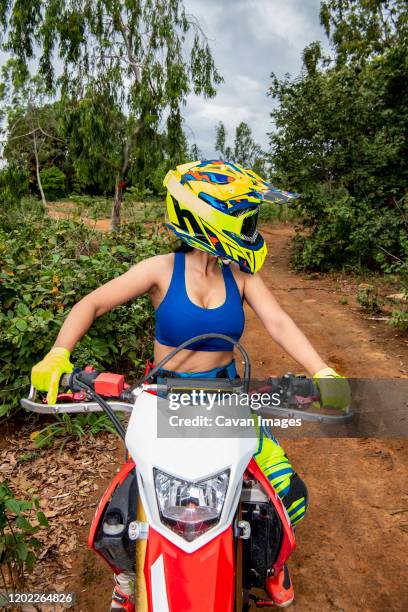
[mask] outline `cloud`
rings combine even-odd
[[[193,95],[189,96],[184,113],[187,134],[191,141],[195,141],[206,157],[212,157],[214,153],[215,124],[224,121],[232,141],[236,125],[241,121],[249,123],[257,142],[264,148],[268,147],[267,132],[272,129],[270,116],[273,100],[267,96],[271,72],[275,72],[279,78],[288,72],[295,76],[301,70],[301,53],[305,46],[315,40],[322,40],[324,35],[319,23],[320,0],[204,0],[185,0],[186,10],[195,16],[208,37],[217,67],[226,81],[218,87],[216,98],[209,100]]]

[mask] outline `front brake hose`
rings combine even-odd
[[[244,360],[244,392],[248,393],[251,367],[248,355],[246,351],[240,342],[234,340],[227,335],[216,333],[206,333],[194,337],[184,342],[174,349],[155,366],[152,370],[129,389],[125,393],[131,395],[133,390],[141,385],[154,375],[173,357],[180,351],[192,344],[199,341],[211,338],[216,338],[228,341],[238,348]]]
[[[110,419],[120,437],[125,441],[126,432],[118,418],[104,398],[97,393],[88,385],[80,380],[75,373],[73,378],[75,385],[84,390],[99,404]]]

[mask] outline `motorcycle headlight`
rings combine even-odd
[[[207,479],[197,482],[185,481],[172,476],[154,468],[154,477],[157,500],[162,523],[179,535],[190,542],[207,531],[219,521],[228,487],[229,475],[229,469]]]

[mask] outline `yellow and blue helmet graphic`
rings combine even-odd
[[[260,177],[256,173],[237,164],[221,160],[192,161],[168,172],[164,180],[164,185],[167,189],[167,225],[184,241],[194,247],[220,257],[235,261],[244,272],[255,273],[263,266],[267,251],[265,241],[257,229],[258,214],[260,205],[265,202],[285,203],[299,195],[278,189]]]

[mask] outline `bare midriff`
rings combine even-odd
[[[184,349],[178,353],[165,364],[164,368],[168,370],[182,372],[200,372],[210,370],[218,367],[222,367],[230,363],[233,358],[233,351],[195,351]],[[154,363],[156,364],[172,352],[174,348],[162,344],[155,340],[154,347]]]

